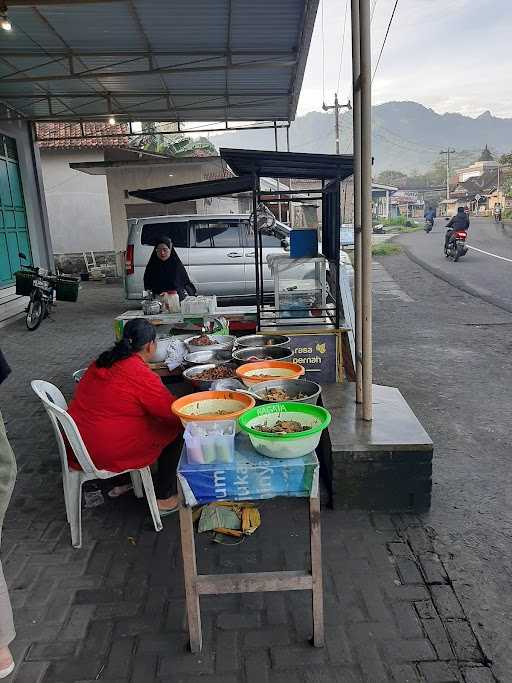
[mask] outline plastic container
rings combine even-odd
[[[15,273],[16,285],[16,294],[20,296],[29,296],[32,290],[33,286],[33,282],[35,275],[34,273],[27,271],[19,271]]]
[[[236,424],[234,420],[220,422],[216,421],[207,423],[201,422],[188,422],[184,434],[188,462],[192,464],[209,464],[213,463],[226,464],[232,463],[235,458],[235,448],[234,444]]]
[[[275,379],[297,379],[305,374],[304,367],[296,363],[285,361],[262,361],[260,362],[247,363],[237,368],[236,373],[237,377],[242,380],[248,388],[258,383]]]
[[[305,404],[286,402],[278,404],[269,404],[249,410],[239,418],[239,425],[242,431],[247,433],[253,446],[257,452],[267,457],[283,459],[302,457],[315,450],[319,443],[322,432],[330,424],[331,416],[329,412],[320,406]],[[274,434],[258,431],[255,426],[263,424],[271,426],[280,420],[298,421],[309,429],[301,432],[285,434]]]
[[[247,394],[234,391],[226,390],[222,391],[211,391],[199,392],[184,396],[175,400],[172,405],[172,411],[181,421],[184,426],[189,422],[222,422],[226,420],[236,420],[241,414],[255,405],[255,399]]]
[[[291,231],[290,238],[290,258],[312,258],[318,255],[318,233],[316,229],[295,229]]]
[[[56,299],[59,301],[76,302],[78,298],[79,286],[80,279],[69,276],[57,276],[55,285]]]

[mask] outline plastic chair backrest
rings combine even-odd
[[[89,455],[76,424],[73,419],[67,412],[67,403],[63,395],[59,389],[51,383],[41,380],[32,380],[31,385],[33,390],[43,403],[52,423],[58,443],[60,456],[62,461],[62,465],[67,469],[67,460],[66,445],[59,425],[64,431],[75,456],[82,470],[87,473],[98,473]]]

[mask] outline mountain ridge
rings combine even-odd
[[[487,144],[494,155],[498,156],[512,149],[512,118],[498,118],[488,110],[474,118],[456,112],[438,113],[420,103],[412,101],[391,101],[372,107],[374,172],[378,173],[384,170],[393,170],[409,173],[414,171],[425,172],[440,160],[439,152],[449,147],[456,149],[454,164],[465,164],[477,159],[483,147]],[[334,153],[335,148],[334,120],[332,112],[327,113],[313,111],[299,117],[290,125],[290,150],[300,152]],[[235,147],[255,149],[275,149],[273,129],[263,130],[235,131],[214,136],[210,138],[216,147]],[[340,119],[341,136],[340,141],[340,153],[352,153],[352,111],[343,110]],[[286,135],[284,129],[278,129],[278,144],[280,150],[286,150]]]

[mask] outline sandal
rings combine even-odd
[[[119,497],[133,490],[133,486],[131,484],[122,485],[116,486],[110,490],[107,494],[109,498],[114,499]]]
[[[158,508],[160,516],[160,517],[164,517],[169,516],[175,513],[179,510],[180,506],[181,505],[176,505],[175,507],[167,509],[162,509]]]

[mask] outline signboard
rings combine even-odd
[[[337,347],[336,343],[337,337],[335,334],[305,334],[301,335],[290,335],[290,344],[293,354],[293,361],[304,366],[306,371],[305,378],[320,383],[327,382],[332,383],[337,381]]]

